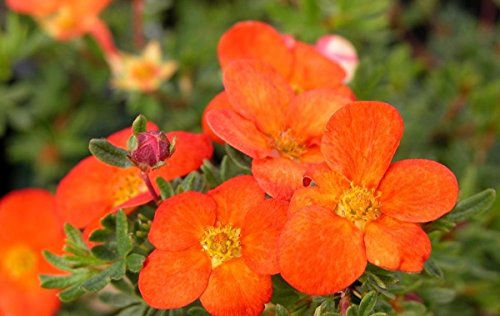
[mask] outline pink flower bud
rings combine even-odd
[[[159,131],[146,131],[148,132],[143,132],[136,135],[137,144],[136,148],[131,151],[130,156],[131,160],[142,170],[146,170],[157,167],[172,155],[169,141],[163,132]]]
[[[336,62],[343,68],[346,73],[346,77],[344,80],[345,83],[349,82],[353,77],[359,62],[356,50],[352,43],[343,37],[338,35],[325,35],[317,41],[315,46],[317,50],[323,55],[331,60]]]

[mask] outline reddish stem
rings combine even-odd
[[[145,171],[141,171],[141,177],[144,182],[146,185],[156,204],[159,204],[161,201],[161,199],[157,193],[149,177],[149,173]]]

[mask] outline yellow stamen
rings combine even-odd
[[[304,145],[299,143],[289,130],[281,132],[278,136],[274,138],[274,142],[273,146],[282,154],[287,157],[293,159],[298,159],[305,153],[307,149]]]
[[[3,262],[4,269],[11,278],[15,280],[20,280],[36,271],[38,262],[37,254],[33,250],[28,247],[24,245],[15,245],[7,250],[4,257]]]
[[[347,219],[357,227],[362,230],[365,228],[367,222],[373,221],[380,217],[381,213],[380,208],[381,205],[378,199],[381,195],[373,189],[369,189],[364,187],[356,186],[351,183],[351,187],[342,194],[336,209],[336,214]]]
[[[152,62],[148,60],[137,60],[130,64],[130,71],[131,77],[140,82],[144,82],[149,81],[156,79],[159,69],[157,65]]]
[[[203,236],[200,242],[203,250],[207,252],[211,259],[212,268],[215,268],[221,264],[233,258],[239,257],[241,256],[240,233],[241,229],[230,225],[221,226],[211,226],[206,228]]]
[[[142,192],[146,192],[147,188],[143,181],[140,177],[139,172],[136,168],[131,168],[126,171],[125,175],[123,172],[118,174],[113,180],[115,187],[113,191],[113,206],[118,206],[140,194]]]

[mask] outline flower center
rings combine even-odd
[[[224,262],[236,257],[240,257],[241,255],[240,233],[241,229],[230,225],[226,225],[224,226],[211,226],[206,228],[203,236],[200,242],[203,250],[207,252],[211,259],[212,268],[215,268]]]
[[[156,76],[157,70],[157,66],[153,63],[147,60],[139,60],[135,62],[130,66],[130,71],[132,78],[133,78],[139,82],[143,82],[151,80],[155,78]]]
[[[369,189],[364,187],[356,186],[351,183],[351,187],[342,194],[336,209],[336,214],[347,219],[357,227],[362,230],[365,228],[366,223],[375,220],[380,217],[381,213],[380,208],[381,205],[378,199],[380,194],[373,189]]]
[[[119,173],[113,180],[114,184],[115,183],[113,195],[113,206],[118,206],[124,203],[140,194],[141,192],[145,192],[147,189],[136,168],[130,168]]]
[[[33,250],[28,247],[24,245],[17,245],[8,249],[2,262],[5,270],[10,277],[15,280],[23,279],[26,276],[31,274],[36,270],[38,262],[37,254]]]
[[[306,151],[306,147],[298,142],[294,136],[293,136],[289,130],[281,132],[278,136],[274,138],[274,146],[280,153],[289,158],[294,159],[299,159]]]

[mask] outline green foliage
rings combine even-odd
[[[125,150],[115,146],[111,144],[108,140],[104,139],[92,139],[89,143],[89,151],[98,159],[103,162],[112,166],[123,168],[127,168],[133,166],[133,164],[128,157],[128,152]]]

